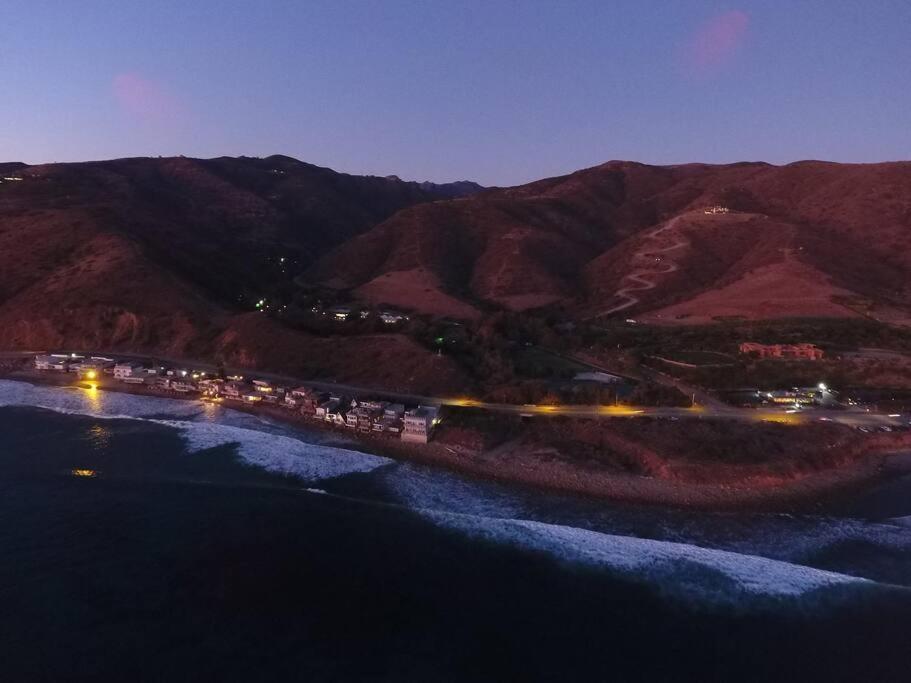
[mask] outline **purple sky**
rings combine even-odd
[[[445,181],[467,178],[487,184],[514,184],[619,158],[661,163],[761,160],[780,163],[807,158],[868,162],[911,158],[911,1],[800,0],[726,3],[697,0],[658,2],[639,0],[540,2],[409,0],[379,2],[186,0],[57,2],[30,0],[0,4],[0,160],[63,161],[160,154],[197,156],[285,154],[342,171]]]

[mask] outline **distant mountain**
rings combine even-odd
[[[428,181],[413,183],[425,191],[441,198],[454,198],[472,195],[487,189],[479,184],[472,181],[463,180],[449,183],[436,183]],[[395,175],[389,175],[384,178],[396,182],[407,182]]]
[[[452,198],[463,197],[478,193],[486,189],[477,183],[470,181],[465,180],[448,183],[440,184],[426,181],[419,184],[422,189],[437,196],[443,196]]]
[[[0,179],[3,176],[13,175],[25,168],[26,168],[26,164],[19,162],[0,162]]]
[[[658,322],[704,322],[726,317],[849,316],[872,314],[888,319],[905,319],[911,291],[911,162],[856,165],[808,161],[778,167],[763,163],[720,165],[695,164],[661,167],[619,161],[514,188],[494,189],[459,200],[411,206],[327,254],[309,271],[312,279],[351,289],[364,300],[382,301],[442,315],[477,317],[490,308],[524,310],[556,305],[578,318],[611,315],[638,316]]]

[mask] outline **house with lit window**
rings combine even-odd
[[[113,375],[115,379],[122,380],[133,377],[138,377],[144,374],[142,365],[136,363],[128,362],[126,363],[117,363],[113,369]]]
[[[273,393],[275,388],[272,385],[272,384],[264,380],[252,380],[252,384],[255,391],[265,394]]]

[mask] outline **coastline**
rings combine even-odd
[[[436,440],[426,444],[407,443],[386,435],[365,434],[320,422],[276,406],[226,403],[225,408],[270,419],[297,429],[335,434],[346,437],[351,449],[394,459],[447,470],[471,477],[531,488],[632,504],[696,509],[817,510],[851,492],[869,487],[911,471],[911,459],[897,456],[906,455],[911,449],[875,449],[845,464],[796,476],[757,475],[753,473],[739,481],[705,483],[645,476],[594,468],[583,463],[570,463],[516,442],[508,442],[493,448],[478,450],[451,447]],[[97,390],[199,403],[199,399],[141,386],[127,385],[106,378],[99,382],[73,381],[70,376],[20,370],[0,371],[0,378],[45,386],[86,388],[91,383]]]

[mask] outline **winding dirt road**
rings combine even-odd
[[[657,277],[678,270],[678,265],[672,261],[666,261],[660,256],[682,248],[690,244],[689,240],[677,234],[676,239],[671,245],[658,248],[644,248],[633,255],[633,262],[646,262],[631,273],[625,276],[621,281],[621,288],[616,291],[614,298],[620,302],[594,316],[601,317],[622,311],[639,303],[640,299],[635,293],[653,289],[657,284]],[[646,235],[647,240],[659,239],[667,231],[674,231],[682,217],[678,216],[659,228]]]

